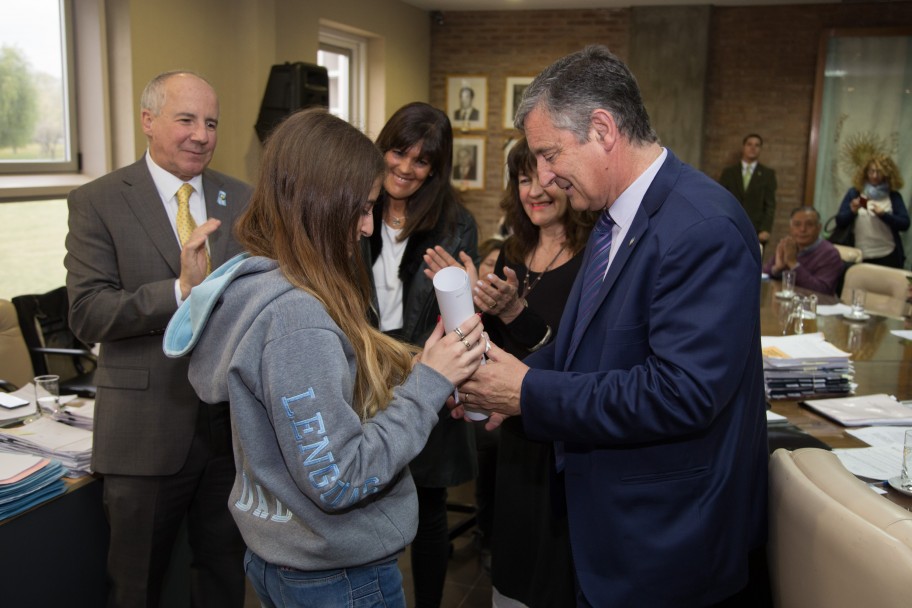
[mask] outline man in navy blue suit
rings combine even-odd
[[[490,429],[507,416],[521,414],[525,432],[533,439],[554,441],[558,468],[564,475],[579,606],[675,606],[746,605],[750,558],[761,557],[766,535],[767,491],[767,445],[759,318],[760,258],[755,230],[740,205],[718,183],[683,163],[661,145],[650,123],[635,80],[626,66],[603,46],[590,46],[549,66],[527,89],[516,119],[537,159],[538,180],[544,185],[555,183],[566,191],[574,209],[604,212],[610,245],[594,230],[554,342],[521,362],[493,345],[486,364],[461,389],[466,405],[491,411]]]

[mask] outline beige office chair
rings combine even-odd
[[[16,311],[12,303],[6,300],[0,300],[0,390],[6,389],[11,390],[22,387],[32,381],[34,375],[29,352],[21,332]]]
[[[768,563],[774,605],[780,608],[857,608],[861,606],[911,606],[909,587],[912,577],[912,514],[869,488],[846,469],[832,452],[816,448],[804,448],[792,452],[782,449],[773,453],[770,463],[770,475]]]
[[[904,316],[907,310],[908,281],[906,277],[911,275],[910,271],[871,264],[861,263],[853,265],[847,269],[841,294],[842,302],[851,305],[852,301],[852,290],[856,288],[866,289],[865,310],[879,314],[898,318]]]
[[[834,244],[834,246],[839,253],[843,261],[847,264],[852,264],[861,263],[863,260],[863,253],[860,249],[843,245]]]

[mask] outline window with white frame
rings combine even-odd
[[[0,0],[0,113],[0,173],[72,172],[78,169],[76,141],[72,19],[70,0]]]
[[[366,122],[366,58],[367,40],[360,36],[326,27],[321,27],[319,33],[319,46],[317,63],[327,69],[329,80],[329,109],[331,113],[342,118],[360,129],[364,129]]]

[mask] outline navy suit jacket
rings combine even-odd
[[[606,275],[595,311],[587,318],[577,318],[582,269],[571,292],[555,342],[525,360],[531,368],[522,383],[521,402],[524,427],[531,439],[557,440],[563,459],[574,564],[582,593],[593,606],[703,606],[737,593],[747,583],[749,551],[765,543],[768,458],[759,320],[760,254],[753,227],[743,210],[719,184],[680,161],[669,151]]]

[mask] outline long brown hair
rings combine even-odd
[[[371,327],[365,315],[371,299],[366,266],[353,243],[362,214],[368,208],[371,188],[385,175],[386,166],[380,153],[370,140],[352,126],[320,109],[309,109],[291,115],[276,127],[266,142],[261,161],[258,180],[248,207],[239,219],[235,229],[238,241],[253,255],[274,259],[289,282],[317,298],[353,345],[357,363],[353,406],[364,420],[388,405],[392,397],[392,387],[401,383],[410,371],[412,354],[407,348]]]
[[[521,138],[512,148],[507,159],[507,168],[510,180],[499,205],[505,216],[505,226],[512,231],[512,237],[507,239],[503,248],[506,263],[523,263],[527,255],[531,253],[538,243],[540,228],[530,220],[523,206],[519,192],[519,178],[523,175],[536,175],[536,160],[529,148],[525,138]],[[565,230],[567,248],[574,256],[584,247],[597,217],[595,213],[578,211],[570,207],[569,202],[562,220]]]
[[[386,123],[376,140],[376,145],[384,155],[391,150],[405,151],[416,145],[421,145],[421,157],[428,162],[431,169],[425,181],[407,202],[408,220],[398,239],[403,240],[414,233],[432,231],[443,216],[448,222],[456,219],[456,208],[461,204],[451,184],[453,139],[451,123],[444,112],[423,102],[412,102],[398,109]],[[386,193],[381,195],[385,205]]]

